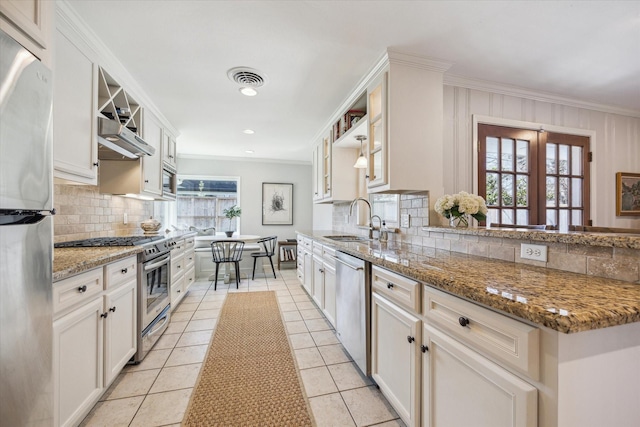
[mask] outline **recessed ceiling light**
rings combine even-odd
[[[245,153],[252,154],[254,153],[254,150],[245,150]]]
[[[244,132],[242,133],[249,134],[250,134],[250,135],[255,133],[255,131],[250,129],[246,129],[242,131]]]
[[[258,92],[254,89],[250,87],[243,87],[239,89],[242,94],[246,96],[254,96],[258,94]]]

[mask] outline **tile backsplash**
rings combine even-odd
[[[54,242],[58,242],[98,237],[108,237],[141,234],[140,222],[150,217],[153,213],[153,202],[124,197],[101,194],[97,186],[54,184],[54,204],[57,214],[53,217],[54,223]],[[124,213],[127,213],[127,224],[124,224]]]
[[[429,204],[428,195],[400,195],[400,216],[409,214],[409,227],[402,227],[402,223],[389,237],[390,242],[412,244],[412,249],[406,248],[408,253],[415,252],[417,256],[421,255],[432,256],[436,254],[459,253],[548,268],[636,283],[640,283],[640,250],[592,246],[564,243],[544,243],[548,248],[548,262],[531,261],[520,257],[520,243],[541,243],[523,240],[448,233],[443,230],[431,231],[421,228],[429,225]],[[349,218],[349,223],[345,222],[349,212],[349,202],[345,203],[334,203],[332,223],[334,231],[352,234],[366,235],[368,230],[364,227],[357,225],[355,215]]]

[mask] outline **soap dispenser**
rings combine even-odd
[[[388,240],[388,228],[386,227],[386,223],[384,220],[382,223],[382,226],[380,230],[380,234],[379,239],[381,243],[386,243]]]

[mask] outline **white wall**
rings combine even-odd
[[[296,237],[295,230],[311,230],[313,221],[312,215],[311,164],[304,164],[282,163],[264,161],[206,158],[202,157],[194,158],[187,156],[178,156],[177,168],[180,174],[190,175],[235,176],[240,177],[240,206],[242,210],[240,221],[242,234],[254,234],[263,236],[277,235],[279,240]],[[281,183],[293,183],[293,226],[262,226],[262,182]]]
[[[444,169],[445,193],[453,193],[463,190],[472,192],[476,168],[473,162],[473,116],[477,115],[577,129],[594,131],[595,136],[590,144],[594,157],[591,167],[591,208],[593,224],[597,226],[624,227],[640,228],[640,217],[615,217],[615,172],[640,172],[640,118],[557,103],[532,99],[449,85],[444,86],[444,164],[452,166]]]

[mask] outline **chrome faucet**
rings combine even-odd
[[[373,219],[372,214],[372,210],[370,202],[366,199],[362,197],[358,197],[351,202],[349,212],[349,216],[351,216],[354,205],[356,205],[358,201],[362,201],[366,203],[369,208],[369,236],[368,234],[369,239],[373,239],[373,226],[372,221]]]
[[[372,215],[371,218],[370,231],[372,235],[374,229],[373,220],[374,218],[378,218],[379,222],[379,225],[378,240],[380,240],[380,238],[382,230],[382,220],[380,216],[376,215]]]

